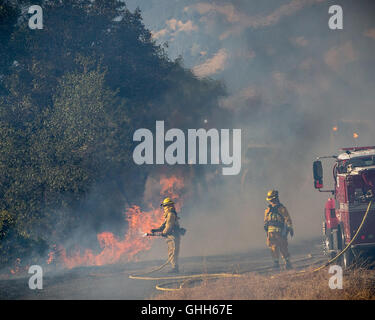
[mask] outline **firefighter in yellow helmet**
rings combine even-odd
[[[291,219],[289,214],[286,208],[281,204],[279,200],[278,191],[274,190],[268,191],[266,200],[269,204],[267,209],[265,210],[264,221],[264,228],[267,234],[267,245],[271,250],[271,254],[274,261],[274,268],[279,270],[279,254],[280,252],[285,262],[285,268],[289,269],[293,268],[290,262],[290,256],[288,250],[288,243],[287,239],[288,233],[293,237],[294,233]]]
[[[180,237],[185,233],[185,229],[180,228],[178,220],[179,220],[175,209],[174,202],[168,197],[163,200],[164,201],[160,204],[164,211],[164,220],[160,227],[156,229],[151,230],[152,233],[161,232],[161,235],[167,238],[166,242],[168,246],[168,259],[172,266],[172,270],[170,272],[179,273],[178,260],[180,245]]]

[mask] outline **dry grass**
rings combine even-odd
[[[179,291],[165,292],[155,297],[155,299],[166,300],[170,299],[181,300],[189,299],[196,300],[232,300],[257,300],[262,299],[267,300],[288,299],[311,300],[337,300],[341,299],[352,300],[364,300],[375,299],[375,271],[371,270],[359,269],[344,273],[343,278],[343,289],[337,289],[333,290],[329,288],[329,279],[332,275],[326,269],[316,273],[312,273],[298,274],[294,272],[283,272],[272,277],[251,273],[246,274],[241,278],[226,278],[213,281],[203,281],[198,286],[191,288],[185,288]]]

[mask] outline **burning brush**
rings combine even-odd
[[[148,211],[144,211],[138,206],[134,205],[126,210],[125,216],[128,226],[127,232],[121,237],[116,236],[110,232],[103,232],[97,235],[98,242],[101,248],[100,252],[97,253],[90,249],[83,250],[79,249],[68,253],[66,249],[60,246],[55,246],[48,256],[47,264],[50,264],[58,260],[66,267],[70,269],[79,266],[99,266],[103,265],[137,260],[137,255],[141,252],[148,251],[151,247],[153,242],[151,237],[164,236],[159,232],[147,232],[147,231],[159,226],[162,220],[163,214],[159,209],[155,209],[151,204]],[[174,176],[169,177],[163,176],[159,179],[160,187],[160,196],[169,196],[177,200],[177,208],[181,208],[182,200],[180,193],[184,186],[184,179]]]

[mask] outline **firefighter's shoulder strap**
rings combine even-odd
[[[285,221],[284,217],[279,211],[280,206],[279,204],[275,206],[269,206],[265,221],[265,227],[268,231],[268,227],[270,227],[270,226],[282,229],[285,227]]]
[[[283,207],[281,204],[278,204],[274,206],[270,205],[268,207],[268,211],[267,215],[271,217],[268,218],[272,219],[272,217],[275,217],[277,219],[283,218],[281,219],[284,220],[284,218],[280,212],[279,209]]]
[[[169,220],[171,223],[171,225],[169,229],[168,227],[168,232],[175,235],[182,235],[182,236],[186,233],[186,229],[180,227],[178,220],[181,218],[177,215],[177,214],[176,210],[173,207],[168,213]]]
[[[176,214],[173,210],[169,209],[170,210],[166,210],[164,214],[165,223],[163,231],[162,231],[164,235],[168,235],[169,234],[174,230],[177,219],[176,220],[177,216]]]

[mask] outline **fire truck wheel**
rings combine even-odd
[[[354,256],[351,248],[348,248],[342,255],[340,259],[340,263],[343,268],[346,269],[352,266],[352,265],[354,261]],[[345,249],[345,237],[344,233],[343,228],[339,228],[341,229],[341,242],[342,246],[341,248],[342,250]]]
[[[328,256],[329,259],[333,258],[335,255],[335,253],[331,250],[333,249],[333,245],[331,229],[325,229],[323,226],[323,250],[324,254]]]
[[[332,235],[325,235],[323,242],[324,252],[328,257],[328,259],[331,259],[335,257],[336,255],[336,251],[331,250],[333,249],[332,239]]]
[[[346,269],[352,266],[353,262],[354,262],[354,258],[353,253],[351,248],[349,248],[342,256],[341,263],[343,268]]]

